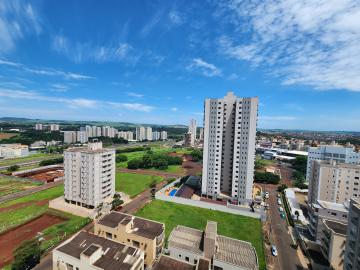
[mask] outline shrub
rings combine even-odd
[[[116,163],[124,162],[128,160],[127,156],[122,154],[118,155],[116,157]]]
[[[40,262],[41,251],[40,246],[40,245],[37,239],[33,239],[31,240],[27,240],[22,243],[14,252],[14,261],[11,267],[12,270],[17,270],[30,269]]]
[[[190,154],[192,157],[192,161],[196,162],[202,160],[203,156],[203,154],[201,150],[194,149]]]
[[[50,159],[48,160],[44,160],[39,163],[40,166],[46,166],[50,165],[63,163],[64,161],[63,157],[59,157],[61,158]]]
[[[19,168],[19,165],[12,165],[6,169],[8,170],[6,171],[11,172],[15,172],[15,171],[19,170],[20,166]]]
[[[127,167],[129,169],[137,169],[142,167],[142,161],[139,159],[133,159],[129,161]]]
[[[255,182],[260,183],[278,184],[280,182],[280,178],[279,175],[273,174],[274,173],[264,172],[255,172]]]

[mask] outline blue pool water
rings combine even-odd
[[[175,195],[177,191],[177,189],[173,189],[172,191],[171,189],[171,193],[170,191],[169,196],[175,196]]]

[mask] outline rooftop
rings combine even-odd
[[[141,251],[136,248],[128,246],[106,239],[84,231],[82,231],[69,241],[69,242],[58,248],[56,250],[66,254],[76,259],[80,259],[81,254],[89,257],[93,254],[100,248],[101,248],[103,252],[101,257],[97,260],[93,262],[93,265],[101,269],[108,270],[116,269],[129,270],[138,259],[141,253]]]
[[[170,270],[168,269],[175,270],[195,270],[195,266],[191,264],[172,258],[168,256],[162,255],[157,263],[156,261],[152,269],[155,270]],[[209,268],[205,269],[208,270],[208,269]]]
[[[122,213],[113,211],[100,219],[97,223],[108,227],[115,228],[120,224],[125,226],[131,222],[133,222],[132,230],[127,233],[135,234],[146,238],[153,239],[159,236],[164,232],[165,228],[164,224],[146,219],[129,215]]]
[[[171,232],[171,233],[169,237],[168,244],[169,247],[173,247],[176,248],[190,251],[197,254],[202,254],[203,252],[202,246],[203,244],[203,232],[199,230],[179,225]]]
[[[346,224],[325,219],[324,222],[326,226],[334,232],[334,233],[344,235],[345,237],[347,230],[347,226]]]
[[[210,266],[210,261],[206,259],[202,258],[200,258],[198,262],[197,269],[198,270],[209,270]]]
[[[229,263],[235,265],[240,266],[244,269],[250,269],[248,270],[258,269],[258,264],[257,255],[254,247],[248,242],[242,241],[235,239],[222,236],[217,236],[217,250],[214,256],[214,260],[217,260]]]

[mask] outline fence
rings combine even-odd
[[[260,212],[250,212],[250,208],[242,206],[228,204],[226,205],[221,205],[209,202],[202,201],[189,199],[173,196],[169,196],[165,195],[165,191],[181,181],[178,178],[177,180],[167,185],[156,193],[154,198],[161,200],[185,205],[197,207],[213,210],[221,211],[223,212],[255,218],[260,218],[261,216]]]

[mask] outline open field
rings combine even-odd
[[[2,176],[0,176],[0,197],[4,195],[10,194],[32,188],[32,187],[41,185],[41,183],[14,177]]]
[[[150,184],[154,181],[157,183],[162,182],[163,178],[156,176],[140,174],[132,173],[123,173],[119,172],[121,173],[116,173],[116,183],[115,187],[116,191],[120,191],[125,193],[132,197],[133,197],[139,194],[150,187]]]
[[[207,220],[210,220],[218,222],[218,233],[230,237],[251,242],[256,249],[259,261],[260,269],[264,270],[266,268],[260,220],[242,216],[211,210],[172,203],[158,200],[154,200],[135,214],[139,216],[165,223],[166,233],[166,240],[172,230],[177,225],[187,226],[204,231]]]
[[[63,184],[52,188],[29,195],[21,198],[4,203],[0,204],[0,232],[6,229],[12,228],[24,223],[46,212],[48,208],[48,201],[57,197],[63,195]]]
[[[0,140],[7,139],[8,139],[17,135],[19,134],[15,133],[12,133],[0,132]]]
[[[0,166],[6,166],[13,165],[19,163],[24,163],[34,161],[41,161],[41,160],[57,158],[63,156],[60,154],[51,154],[40,153],[36,154],[33,154],[26,157],[16,158],[15,158],[0,160]]]

